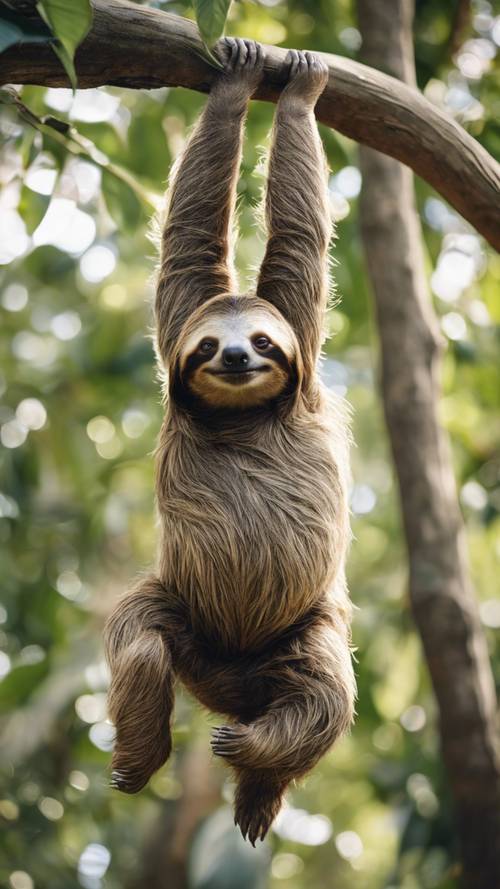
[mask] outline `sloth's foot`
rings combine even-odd
[[[235,823],[240,828],[243,838],[249,840],[254,847],[257,839],[264,840],[267,833],[282,804],[283,793],[287,784],[276,782],[272,774],[261,770],[254,771],[250,770],[240,774],[235,797],[234,808]]]
[[[111,774],[110,785],[112,789],[118,790],[124,793],[133,794],[138,793],[147,783],[150,776],[149,772],[146,773],[128,768],[113,768]]]
[[[110,787],[128,794],[135,794],[142,790],[152,776],[167,760],[171,751],[171,739],[170,732],[166,731],[160,738],[143,737],[142,742],[144,746],[138,747],[137,738],[133,746],[131,738],[129,746],[124,749],[117,745],[112,755]]]

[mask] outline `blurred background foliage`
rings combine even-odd
[[[338,236],[334,251],[339,302],[333,312],[324,375],[354,406],[353,542],[349,567],[351,592],[358,609],[354,624],[359,691],[356,728],[293,792],[267,843],[255,851],[240,840],[230,817],[231,778],[208,753],[209,717],[180,692],[175,718],[175,756],[136,799],[121,796],[107,787],[112,731],[106,717],[101,628],[112,603],[155,557],[155,526],[152,451],[163,413],[149,334],[155,249],[147,235],[151,206],[161,195],[169,169],[205,99],[184,89],[137,91],[106,89],[79,91],[23,87],[20,99],[39,117],[50,115],[73,124],[84,141],[76,149],[60,131],[33,128],[12,105],[2,107],[0,176],[0,354],[0,569],[2,580],[0,615],[0,704],[3,722],[0,863],[0,883],[15,889],[111,889],[141,887],[215,889],[373,889],[449,889],[458,885],[452,816],[439,751],[435,706],[408,606],[405,556],[393,473],[376,385],[377,345],[357,223],[357,199],[360,187],[356,145],[337,133],[321,129],[332,170],[331,203]],[[498,682],[500,605],[492,592],[498,575],[500,491],[498,354],[500,311],[500,259],[423,181],[416,182],[416,193],[424,230],[428,276],[446,345],[441,419],[451,434],[459,491],[467,525],[473,577]],[[455,1],[417,1],[415,36],[419,86],[430,100],[458,119],[492,154],[500,154],[500,92],[495,58],[500,42],[500,21],[487,0],[474,0],[464,27]],[[262,0],[232,4],[227,32],[273,43],[356,56],[360,42],[352,0]],[[241,180],[238,262],[243,282],[249,282],[264,249],[255,211],[263,184],[262,155],[274,108],[256,102],[250,110]],[[192,17],[192,9],[180,2],[150,4]]]

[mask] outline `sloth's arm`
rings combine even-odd
[[[170,190],[166,222],[162,235],[160,266],[155,307],[158,345],[161,356],[165,360],[184,323],[193,310],[211,297],[224,292],[231,292],[235,287],[231,245],[231,228],[236,196],[236,186],[241,154],[242,136],[248,101],[262,74],[263,54],[260,46],[250,41],[228,39],[224,43],[225,69],[214,84],[204,111],[175,170]]]
[[[294,327],[303,353],[306,372],[312,372],[321,345],[328,290],[328,266],[327,253],[331,232],[327,187],[327,171],[326,162],[314,115],[314,106],[327,81],[328,69],[318,58],[309,53],[291,51],[288,58],[290,69],[289,81],[279,100],[275,117],[266,202],[266,217],[268,229],[268,244],[260,272],[257,289],[258,295],[274,304]]]

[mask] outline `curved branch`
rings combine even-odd
[[[393,157],[406,164],[431,185],[496,248],[500,250],[500,167],[484,149],[454,121],[430,103],[416,90],[378,71],[342,57],[322,54],[331,71],[330,82],[316,108],[317,119],[347,136]],[[136,88],[156,88],[164,86],[181,86],[205,92],[209,90],[215,72],[202,57],[203,49],[196,26],[185,18],[119,0],[93,0],[94,18],[93,28],[76,54],[76,67],[80,88],[108,85]],[[60,87],[69,85],[62,66],[50,47],[27,44],[9,49],[0,56],[0,83],[21,83]],[[285,49],[266,46],[265,78],[255,98],[276,102],[282,86]]]

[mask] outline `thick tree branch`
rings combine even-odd
[[[433,186],[493,245],[500,249],[500,168],[486,151],[454,121],[426,100],[417,90],[373,69],[338,56],[323,55],[331,70],[330,82],[317,107],[318,119],[349,137],[402,161]],[[80,88],[107,85],[137,88],[180,86],[207,92],[215,73],[201,56],[202,46],[195,25],[181,17],[117,0],[93,0],[94,22],[91,32],[77,52],[76,65]],[[9,49],[0,56],[0,83],[36,84],[50,86],[68,86],[67,78],[58,59],[49,47],[27,44]],[[276,102],[281,88],[286,50],[268,46],[264,82],[255,97]]]
[[[393,160],[364,147],[360,150],[362,171],[361,220],[364,245],[374,292],[382,357],[382,388],[385,414],[398,478],[409,559],[411,604],[422,641],[439,708],[442,749],[453,795],[467,889],[497,888],[500,874],[500,773],[495,692],[486,644],[470,580],[464,530],[457,497],[448,442],[438,422],[437,408],[440,397],[439,329],[433,311],[425,275],[419,218],[414,206],[412,177],[410,171]],[[413,84],[415,77],[411,28],[413,0],[357,0],[364,57],[369,64],[380,65]]]

